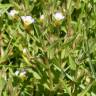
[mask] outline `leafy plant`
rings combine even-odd
[[[39,0],[0,0],[0,96],[95,96],[96,94],[96,64],[95,66],[96,60],[96,43],[95,45],[96,37],[95,33],[96,29],[96,0]]]

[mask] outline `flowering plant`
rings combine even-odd
[[[96,96],[96,58],[96,4],[96,0],[0,0],[0,96]]]

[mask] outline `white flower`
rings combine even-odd
[[[56,20],[60,20],[64,19],[64,17],[62,13],[60,12],[56,12],[53,16]]]
[[[13,9],[14,10],[11,10],[8,14],[13,17],[19,13],[19,12]]]
[[[20,72],[17,70],[15,73],[16,76],[18,76]]]
[[[21,73],[18,69],[15,73],[16,76],[21,76],[19,77],[25,76],[26,72],[27,71],[21,71]]]
[[[21,76],[19,77],[25,76],[26,72],[27,71],[22,71],[19,76]]]
[[[34,18],[33,18],[30,16],[21,16],[21,18],[25,25],[27,25],[27,26],[35,22]]]
[[[41,15],[40,18],[40,20],[44,20],[44,15]]]

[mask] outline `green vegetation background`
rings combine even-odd
[[[0,0],[0,96],[96,96],[96,0]],[[20,17],[26,15],[31,16],[35,19],[35,23],[32,24],[26,29]],[[58,21],[54,20],[53,15],[59,10],[65,17],[62,21]],[[15,18],[11,18],[8,14],[8,12],[13,9],[17,10],[20,13]],[[40,17],[43,13],[44,19],[40,21]],[[21,72],[27,72],[23,75],[20,75]],[[19,74],[17,76],[16,73],[18,70]]]

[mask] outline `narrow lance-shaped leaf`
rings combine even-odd
[[[76,64],[72,58],[73,57],[69,56],[69,65],[72,70],[76,70]]]

